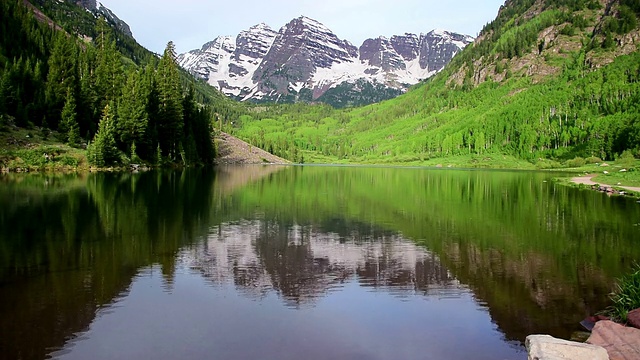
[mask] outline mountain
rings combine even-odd
[[[115,13],[100,3],[95,0],[78,0],[74,2],[79,6],[82,7],[91,12],[95,14],[104,16],[106,20],[110,23],[117,29],[126,35],[133,38],[133,34],[132,33],[129,25],[124,21],[118,18]]]
[[[114,12],[109,9],[105,7],[100,3],[97,9],[96,13],[104,16],[107,21],[111,23],[117,29],[126,35],[133,38],[133,34],[128,24],[124,21],[118,18]]]
[[[503,166],[506,159],[524,160],[532,167],[545,168],[586,164],[640,156],[640,3],[634,0],[509,0],[501,7],[495,20],[486,25],[475,42],[456,55],[441,72],[397,98],[360,108],[333,110],[320,106],[268,108],[244,117],[235,134],[292,160],[303,155],[306,162],[443,164],[453,157],[460,157],[466,166]],[[382,68],[392,69],[402,65],[400,58],[418,57],[415,37],[408,36],[394,41],[403,44],[403,50],[370,57]],[[360,50],[388,47],[389,42],[367,41]]]
[[[41,9],[50,14],[53,19],[59,21],[64,28],[67,25],[74,24],[75,32],[85,35],[89,30],[87,26],[78,26],[80,21],[86,24],[87,20],[75,10],[78,9],[84,9],[94,17],[104,17],[107,22],[115,29],[128,37],[133,38],[133,35],[129,25],[118,17],[114,12],[95,0],[59,0],[54,2],[50,0],[25,0],[26,4],[32,3]],[[90,19],[88,22],[92,22]]]
[[[260,102],[324,101],[339,107],[366,104],[397,96],[413,85],[436,74],[461,50],[474,40],[470,37],[442,30],[435,30],[422,35],[408,34],[368,39],[358,48],[348,41],[339,39],[331,30],[316,20],[303,16],[292,20],[277,32],[264,23],[254,26],[235,37],[221,36],[205,44],[201,48],[178,56],[178,61],[181,66],[237,100]]]

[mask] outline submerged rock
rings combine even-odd
[[[558,339],[548,335],[531,335],[526,338],[526,345],[529,360],[558,360],[562,359],[571,360],[587,359],[592,360],[608,360],[609,358],[605,349],[600,346]]]
[[[589,337],[590,337],[591,333],[586,331],[576,331],[574,332],[573,332],[570,339],[568,340],[572,341],[582,343],[586,342]]]
[[[624,326],[607,320],[596,323],[591,336],[588,340],[588,343],[601,346],[606,349],[611,360],[636,360],[640,359],[640,330],[633,328]]]
[[[605,320],[611,320],[607,317],[602,315],[598,315],[594,316],[590,316],[586,318],[582,321],[580,323],[587,331],[591,332],[597,322]]]

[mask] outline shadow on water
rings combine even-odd
[[[290,309],[308,309],[355,284],[361,288],[393,295],[399,301],[414,296],[438,300],[472,296],[478,307],[486,310],[506,340],[521,343],[529,333],[547,333],[567,339],[581,318],[604,308],[614,278],[623,274],[640,258],[639,231],[640,207],[634,201],[553,185],[545,173],[466,171],[438,171],[419,169],[303,167],[257,167],[117,174],[1,176],[0,181],[0,358],[43,359],[89,328],[98,311],[129,295],[134,279],[151,266],[157,268],[167,291],[173,291],[177,267],[185,267],[219,289],[229,284],[245,297],[259,301],[275,294]]]

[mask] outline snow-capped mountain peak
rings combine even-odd
[[[253,26],[234,37],[219,37],[203,45],[201,49],[179,55],[178,60],[182,67],[203,78],[226,94],[240,100],[287,101],[301,100],[316,101],[335,88],[343,88],[345,84],[360,84],[351,86],[357,92],[363,83],[370,83],[387,94],[397,95],[412,85],[435,74],[443,68],[457,52],[473,41],[471,37],[443,30],[435,30],[419,35],[407,33],[388,37],[383,36],[366,40],[358,49],[348,41],[340,39],[322,23],[305,16],[301,16],[290,21],[276,32],[264,23]]]

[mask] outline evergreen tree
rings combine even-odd
[[[7,114],[7,99],[9,95],[10,91],[10,83],[7,70],[0,74],[0,115]]]
[[[144,89],[144,83],[141,74],[134,70],[129,72],[126,83],[122,91],[122,96],[118,108],[117,126],[119,143],[121,144],[120,148],[124,151],[129,149],[134,142],[141,143],[146,132],[148,123],[147,104],[147,98]]]
[[[199,113],[194,98],[194,91],[191,86],[183,99],[183,140],[182,138],[183,149],[186,159],[189,164],[192,163],[197,162],[199,158],[196,143],[194,136],[194,123]]]
[[[77,55],[74,43],[68,39],[62,32],[55,37],[53,49],[48,61],[49,71],[48,73],[45,93],[48,112],[47,117],[50,126],[57,129],[60,119],[60,114],[65,102],[66,98],[67,89],[76,89],[77,73]]]
[[[119,152],[116,146],[115,135],[115,126],[113,116],[111,113],[111,108],[108,103],[104,109],[103,114],[98,126],[98,130],[92,142],[87,148],[87,156],[90,164],[98,167],[102,167],[112,165],[118,163],[119,159]]]
[[[144,159],[152,160],[157,158],[159,142],[158,138],[158,134],[159,104],[159,98],[155,74],[155,69],[152,65],[148,65],[144,70],[141,76],[142,82],[141,92],[146,104],[145,109],[147,116],[147,124],[144,136],[141,141],[136,143],[138,154]]]
[[[59,126],[59,131],[61,136],[61,140],[72,146],[77,146],[80,142],[80,133],[77,119],[76,106],[76,102],[71,89],[68,89],[65,103],[61,113],[61,120]]]
[[[77,117],[81,135],[85,133],[87,139],[92,138],[97,129],[97,124],[101,115],[101,111],[104,107],[99,107],[102,102],[99,98],[96,89],[95,68],[97,53],[94,47],[88,46],[82,53],[79,59],[79,74],[80,78],[79,85],[79,93],[77,97]]]
[[[112,37],[112,33],[103,17],[99,17],[97,25],[97,29],[98,33],[95,40],[97,50],[94,86],[99,101],[98,108],[101,109],[108,103],[116,100],[120,95],[120,91],[121,87],[124,82],[123,75],[123,66],[120,53],[118,52],[115,40]]]
[[[158,90],[159,107],[158,122],[157,126],[159,143],[162,151],[169,159],[176,160],[179,152],[180,141],[182,137],[183,124],[182,101],[182,90],[176,58],[175,47],[173,42],[169,42],[160,61],[156,75]]]

